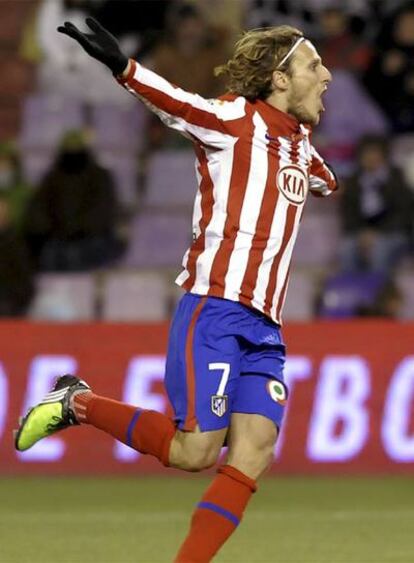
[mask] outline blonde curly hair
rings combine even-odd
[[[303,33],[296,28],[286,25],[274,27],[254,29],[246,32],[236,44],[233,57],[225,64],[215,68],[215,76],[223,76],[227,78],[227,88],[230,93],[241,95],[249,99],[265,99],[273,92],[272,75],[276,69],[289,73],[291,59],[289,58],[279,69],[278,66],[297,40],[303,37]]]

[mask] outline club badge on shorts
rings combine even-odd
[[[221,417],[226,413],[228,406],[228,396],[226,395],[213,395],[211,398],[211,409],[213,413],[219,417]]]
[[[276,402],[282,405],[285,405],[287,401],[288,395],[287,387],[280,381],[276,380],[272,380],[267,383],[267,389],[272,399]]]

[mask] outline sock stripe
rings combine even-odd
[[[142,412],[142,410],[138,409],[137,410],[134,414],[130,423],[127,429],[126,442],[126,443],[129,447],[133,447],[132,444],[132,434],[138,419]]]
[[[237,527],[239,525],[240,521],[235,515],[218,505],[213,503],[207,502],[201,502],[196,506],[199,508],[210,510],[215,512],[229,520]]]

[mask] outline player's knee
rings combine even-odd
[[[274,459],[274,442],[265,445],[261,450],[259,454],[260,459],[262,468],[262,472],[268,469],[269,467],[272,463]]]
[[[273,460],[273,448],[267,447],[265,448],[253,448],[229,457],[228,463],[247,475],[252,478],[255,479],[259,478],[269,467]]]
[[[215,464],[220,453],[224,435],[207,436],[200,433],[179,435],[175,441],[170,460],[172,466],[188,471],[196,472],[209,468]]]
[[[274,460],[274,450],[277,437],[277,432],[276,427],[273,433],[268,434],[257,446],[257,456],[260,462],[262,468],[262,472],[266,470]]]
[[[203,450],[197,450],[188,453],[186,461],[187,467],[185,468],[189,471],[196,472],[201,471],[207,469],[211,467],[216,463],[218,455],[215,450],[201,451]]]
[[[254,479],[258,478],[266,471],[273,461],[274,457],[274,450],[277,434],[276,428],[274,433],[270,432],[261,436],[255,435],[251,436],[249,440],[239,441],[232,447],[229,453],[228,463]]]

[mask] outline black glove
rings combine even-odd
[[[72,38],[78,41],[78,42],[90,56],[98,60],[110,68],[115,76],[120,75],[126,68],[128,64],[128,58],[121,52],[117,39],[96,21],[92,18],[86,18],[86,23],[93,33],[89,34],[81,32],[75,25],[70,22],[65,22],[63,26],[58,27],[57,31],[67,35]]]
[[[325,160],[324,159],[324,163],[333,175],[335,179],[337,187],[339,188],[340,182],[339,184],[339,179],[334,169],[330,163]]]

